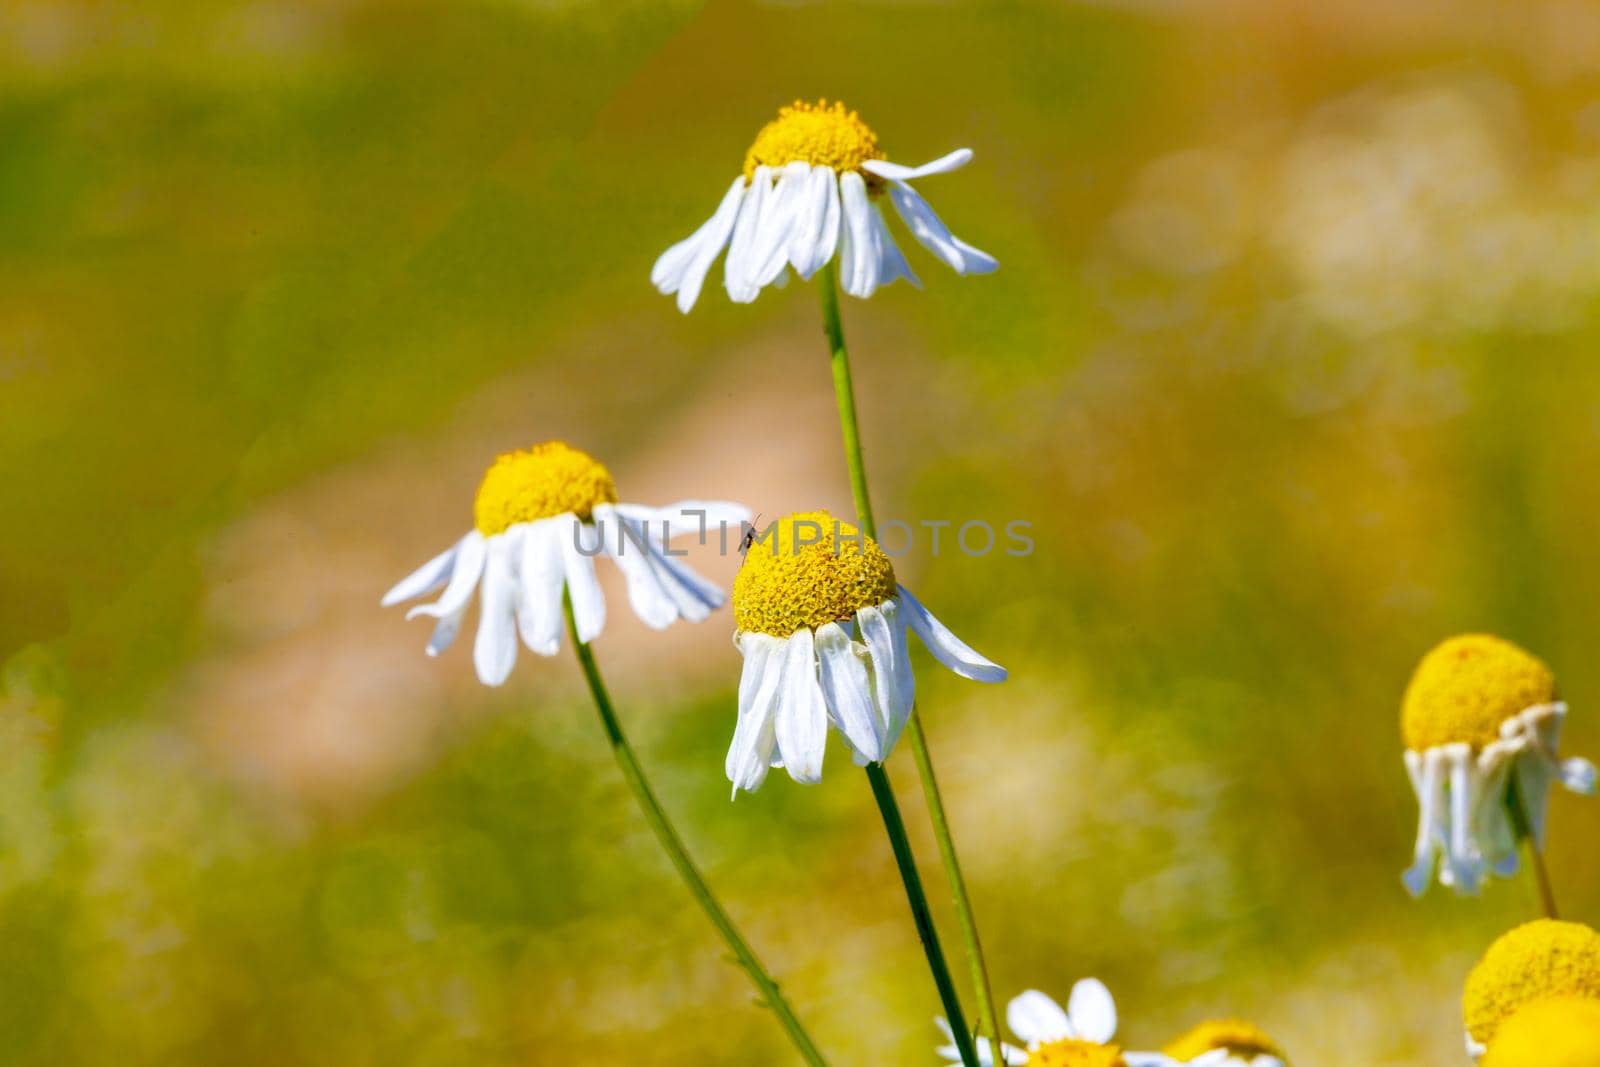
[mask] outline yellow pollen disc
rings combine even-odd
[[[1497,939],[1467,977],[1463,998],[1463,1012],[1466,1029],[1478,1042],[1491,1043],[1503,1022],[1526,1005],[1551,996],[1566,995],[1600,998],[1600,933],[1581,923],[1542,919],[1519,926]]]
[[[486,473],[478,490],[474,507],[476,528],[486,536],[499,534],[513,525],[571,512],[587,522],[596,504],[617,502],[615,483],[606,468],[588,455],[557,440],[500,455]]]
[[[1264,1032],[1252,1024],[1239,1019],[1218,1019],[1203,1022],[1170,1043],[1163,1050],[1166,1055],[1181,1061],[1188,1061],[1214,1049],[1224,1049],[1243,1058],[1265,1055],[1286,1059],[1280,1047]]]
[[[1600,1001],[1583,997],[1564,996],[1545,999],[1523,1008],[1505,1021],[1481,1062],[1481,1067],[1600,1067]]]
[[[1071,1039],[1046,1043],[1028,1053],[1027,1067],[1127,1067],[1119,1046],[1101,1044]]]
[[[802,628],[815,629],[827,623],[849,620],[863,607],[879,605],[896,595],[896,583],[892,563],[875,541],[859,532],[858,528],[823,511],[792,514],[755,533],[758,539],[749,545],[732,589],[735,618],[739,630],[787,638]]]
[[[777,168],[794,161],[803,161],[812,165],[830,167],[837,173],[856,170],[866,161],[885,158],[875,134],[855,113],[837,101],[830,105],[824,99],[815,104],[799,101],[780,109],[778,117],[764,126],[747,152],[743,173],[748,183],[759,165]],[[868,174],[863,174],[870,184],[879,180]]]
[[[1555,699],[1555,677],[1543,662],[1514,644],[1484,633],[1452,637],[1431,650],[1418,666],[1404,695],[1401,718],[1402,736],[1407,749],[1418,752],[1449,743],[1468,743],[1478,750],[1498,739],[1501,724],[1531,706],[1549,703]]]

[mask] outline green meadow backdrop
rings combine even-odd
[[[1150,1048],[1207,1014],[1247,1014],[1280,1038],[1298,1065],[1457,1063],[1460,979],[1489,939],[1534,911],[1525,883],[1496,883],[1479,902],[1401,891],[1416,816],[1396,734],[1399,696],[1414,660],[1451,632],[1493,629],[1546,657],[1572,706],[1571,750],[1600,749],[1600,14],[1566,3],[670,3],[19,0],[0,9],[0,1064],[158,1065],[783,1064],[792,1055],[653,844],[613,765],[571,659],[524,660],[501,691],[477,685],[467,644],[427,660],[427,625],[377,607],[386,587],[467,529],[476,480],[497,451],[559,436],[607,462],[626,501],[734,497],[765,513],[850,506],[814,297],[800,285],[733,306],[715,274],[688,318],[648,286],[652,259],[711,212],[759,126],[794,97],[847,100],[902,162],[972,146],[974,164],[921,186],[953,230],[1001,259],[995,276],[962,280],[905,242],[926,285],[845,302],[880,520],[1031,522],[1034,554],[967,556],[924,535],[896,566],[949,625],[1013,672],[1005,687],[973,687],[919,659],[921,703],[1001,997],[1098,974],[1117,993],[1126,1043]],[[631,616],[610,573],[611,623],[595,648],[670,811],[821,1043],[840,1065],[931,1063],[936,1004],[864,778],[835,747],[820,787],[775,778],[733,803],[722,770],[739,667],[729,612],[656,635]],[[1600,919],[1600,806],[1559,794],[1551,812],[1555,885],[1569,916]],[[954,947],[909,756],[890,761]],[[738,561],[695,549],[695,564],[726,582]]]

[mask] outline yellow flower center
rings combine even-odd
[[[1514,644],[1484,633],[1452,637],[1431,650],[1418,665],[1404,696],[1401,719],[1402,735],[1407,748],[1418,752],[1449,743],[1468,743],[1478,750],[1496,740],[1502,723],[1528,708],[1555,700],[1555,680],[1546,664]]]
[[[1463,1013],[1467,1031],[1480,1042],[1491,1043],[1503,1021],[1528,1004],[1552,996],[1568,994],[1600,999],[1600,933],[1580,923],[1543,919],[1521,925],[1498,938],[1468,976],[1463,994]]]
[[[596,504],[617,502],[615,483],[606,468],[588,455],[557,440],[500,455],[486,473],[480,485],[474,505],[476,527],[484,536],[493,536],[514,525],[571,512],[587,522]]]
[[[748,183],[759,165],[777,168],[794,161],[803,161],[815,166],[827,166],[839,173],[858,169],[865,161],[885,158],[875,134],[855,113],[837,101],[830,105],[822,99],[815,104],[799,101],[780,109],[778,117],[764,126],[747,152],[743,173]],[[865,173],[869,186],[879,179]]]
[[[1481,1062],[1481,1067],[1600,1067],[1600,1001],[1584,997],[1563,996],[1546,999],[1524,1007],[1505,1021]]]
[[[1169,1056],[1181,1061],[1188,1061],[1214,1049],[1225,1049],[1244,1058],[1267,1054],[1285,1060],[1284,1054],[1277,1044],[1263,1031],[1249,1022],[1237,1019],[1218,1019],[1203,1022],[1167,1045],[1163,1051]]]
[[[794,514],[772,523],[766,530],[756,531],[734,583],[733,602],[738,629],[786,638],[803,628],[815,629],[827,623],[849,620],[863,607],[880,605],[895,595],[896,585],[892,563],[876,542],[852,525],[821,511]]]
[[[1065,1039],[1044,1044],[1028,1053],[1027,1067],[1127,1067],[1119,1046],[1100,1044],[1072,1039]]]

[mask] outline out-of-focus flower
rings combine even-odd
[[[1475,1056],[1482,1055],[1486,1046],[1496,1042],[1503,1024],[1527,1005],[1556,996],[1600,997],[1600,933],[1581,923],[1542,919],[1514,928],[1496,940],[1469,974],[1463,991],[1463,1012],[1467,1049]]]
[[[888,162],[873,130],[842,104],[795,102],[762,128],[747,153],[743,171],[732,183],[712,217],[692,235],[668,249],[654,264],[651,281],[662,294],[677,294],[677,305],[685,314],[693,307],[710,267],[726,246],[725,286],[731,299],[745,304],[754,300],[764,286],[786,284],[790,267],[805,280],[839,254],[843,291],[860,298],[901,277],[919,284],[888,229],[877,200],[886,193],[909,230],[920,243],[959,274],[987,274],[999,266],[995,259],[954,236],[909,181],[964,167],[973,154],[965,147],[918,167]]]
[[[975,652],[928,612],[896,579],[890,559],[872,538],[825,511],[793,514],[776,521],[750,542],[734,585],[735,643],[744,657],[736,731],[725,764],[735,791],[758,789],[771,766],[783,766],[794,780],[810,784],[820,780],[829,723],[845,735],[858,763],[879,762],[889,754],[911,714],[915,689],[905,636],[909,625],[938,660],[958,675],[982,682],[1003,682],[1007,671]]]
[[[444,588],[437,602],[413,607],[406,616],[427,615],[438,619],[426,651],[437,656],[454,641],[474,592],[482,586],[482,601],[473,657],[480,681],[493,687],[504,682],[516,661],[518,638],[538,655],[551,656],[559,651],[564,624],[563,597],[569,597],[579,640],[588,643],[602,632],[607,613],[592,559],[601,553],[613,559],[625,575],[631,606],[644,623],[659,630],[680,619],[700,622],[725,601],[723,591],[690,569],[666,546],[673,535],[734,526],[742,531],[749,510],[730,502],[688,500],[659,509],[620,502],[609,470],[588,455],[557,440],[499,456],[484,476],[475,500],[475,529],[392,588],[381,601],[386,607]]]
[[[1469,634],[1448,639],[1422,659],[1405,693],[1401,721],[1406,766],[1419,802],[1420,812],[1413,864],[1403,877],[1411,893],[1420,896],[1433,876],[1436,853],[1444,853],[1438,880],[1462,893],[1475,893],[1488,870],[1507,877],[1518,869],[1517,837],[1507,796],[1514,796],[1524,812],[1535,843],[1542,846],[1548,794],[1555,780],[1574,792],[1589,793],[1595,789],[1595,765],[1581,759],[1559,760],[1558,745],[1567,706],[1556,700],[1554,677],[1544,663],[1515,645],[1487,634]]]
[[[1527,1005],[1505,1020],[1482,1060],[1483,1067],[1600,1067],[1600,1000],[1577,996],[1556,996]]]
[[[1262,1030],[1249,1022],[1237,1019],[1218,1019],[1203,1022],[1167,1045],[1163,1052],[1179,1063],[1212,1067],[1285,1067],[1287,1060],[1281,1048]]]
[[[1026,1045],[1026,1050],[1002,1044],[1003,1063],[1012,1067],[1169,1067],[1175,1062],[1163,1053],[1126,1052],[1112,1042],[1118,1024],[1115,1003],[1108,989],[1098,979],[1088,978],[1075,983],[1065,1009],[1045,993],[1030,989],[1011,999],[1006,1012],[1008,1028]],[[958,1052],[953,1043],[938,1048],[941,1056],[949,1062],[960,1062]],[[980,1062],[986,1067],[995,1065],[988,1043],[980,1040]],[[949,1024],[940,1017],[935,1022],[949,1036]]]

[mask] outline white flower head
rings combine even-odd
[[[999,263],[992,257],[955,237],[909,182],[960,168],[972,158],[965,147],[921,166],[909,167],[887,161],[874,133],[857,115],[840,104],[795,102],[762,129],[747,154],[743,171],[731,184],[711,218],[693,234],[662,253],[652,269],[652,282],[662,294],[676,294],[678,307],[687,314],[696,301],[711,265],[726,247],[725,288],[734,302],[751,303],[765,286],[786,284],[790,268],[805,280],[838,255],[841,287],[849,294],[864,298],[900,277],[920,285],[887,227],[879,202],[886,195],[916,241],[960,275],[994,272]]]
[[[1554,677],[1546,665],[1516,645],[1486,634],[1467,634],[1445,641],[1425,655],[1408,686],[1401,712],[1406,767],[1419,803],[1419,818],[1413,863],[1403,876],[1410,893],[1421,896],[1432,879],[1439,854],[1438,881],[1462,894],[1475,894],[1489,872],[1508,878],[1518,870],[1517,836],[1524,830],[1542,848],[1549,793],[1555,782],[1576,793],[1593,793],[1596,782],[1596,767],[1586,760],[1559,758],[1559,742],[1567,706],[1556,699]],[[1528,823],[1523,829],[1513,823],[1513,799]]]
[[[1009,1001],[1005,1023],[1025,1047],[1001,1044],[1003,1062],[1011,1067],[1171,1067],[1175,1062],[1162,1053],[1127,1052],[1112,1042],[1118,1025],[1115,1003],[1108,989],[1098,979],[1088,978],[1074,984],[1066,1009],[1046,994],[1036,990],[1028,990]],[[979,1059],[983,1067],[996,1067],[989,1042],[979,1039]],[[960,1062],[959,1052],[952,1040],[937,1051],[948,1062]],[[935,1021],[950,1038],[949,1023],[941,1017]]]
[[[504,683],[517,659],[518,639],[537,655],[552,656],[559,652],[564,624],[563,596],[570,602],[579,641],[590,643],[604,628],[607,608],[595,574],[594,556],[608,555],[623,571],[634,612],[651,628],[662,629],[678,620],[701,621],[726,600],[722,590],[690,569],[667,544],[675,534],[725,537],[731,525],[736,538],[749,519],[749,510],[729,502],[688,500],[660,509],[618,502],[615,485],[606,468],[586,454],[557,440],[501,455],[487,471],[475,500],[475,529],[393,587],[381,600],[385,607],[444,589],[436,602],[413,607],[406,616],[428,615],[438,619],[426,651],[436,657],[454,642],[474,593],[481,587],[480,621],[474,648],[475,668],[485,686]]]
[[[880,762],[892,750],[912,711],[914,688],[906,635],[911,628],[940,662],[957,674],[981,682],[1003,682],[1007,672],[970,648],[936,619],[896,579],[889,558],[871,537],[824,511],[791,515],[773,522],[750,541],[734,584],[735,642],[744,658],[738,698],[738,719],[725,767],[736,792],[760,787],[770,767],[783,766],[794,780],[808,784],[820,781],[829,724],[843,734],[858,763]]]

